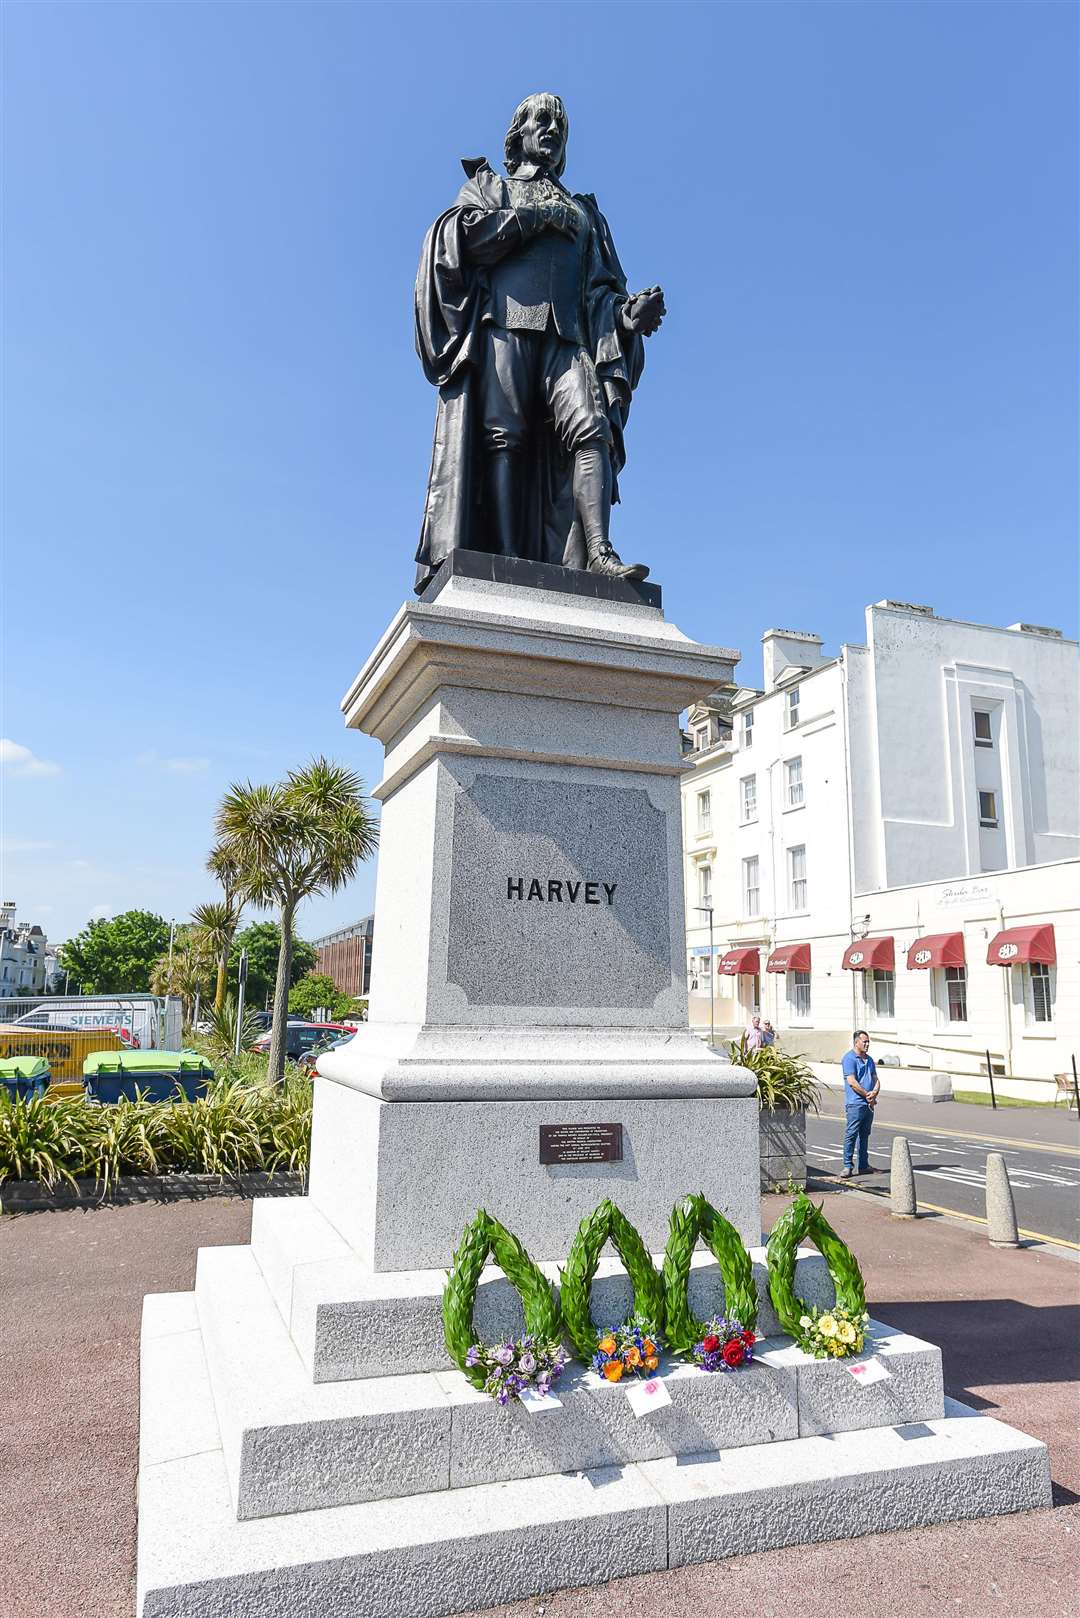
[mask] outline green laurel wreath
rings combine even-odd
[[[758,1304],[751,1259],[738,1233],[729,1221],[700,1194],[689,1196],[672,1210],[669,1235],[664,1257],[663,1278],[665,1296],[666,1342],[674,1353],[688,1353],[704,1336],[706,1327],[691,1314],[688,1301],[688,1286],[693,1252],[699,1236],[703,1239],[719,1265],[725,1296],[724,1313],[751,1331],[756,1324]]]
[[[561,1337],[560,1311],[552,1286],[520,1242],[499,1221],[481,1209],[466,1228],[452,1264],[443,1293],[442,1306],[444,1338],[449,1356],[475,1387],[483,1388],[485,1374],[482,1368],[465,1366],[467,1351],[477,1340],[473,1320],[477,1287],[489,1255],[516,1290],[522,1302],[526,1331],[542,1342],[557,1342]]]
[[[767,1263],[769,1295],[783,1331],[797,1340],[801,1336],[800,1317],[809,1312],[809,1306],[796,1294],[794,1285],[797,1247],[808,1238],[825,1258],[836,1292],[836,1302],[857,1318],[865,1311],[865,1287],[860,1267],[852,1252],[824,1218],[821,1207],[815,1207],[804,1193],[800,1193],[772,1231],[767,1246]]]
[[[664,1322],[664,1292],[663,1283],[639,1234],[612,1201],[606,1199],[581,1221],[565,1265],[560,1271],[560,1302],[566,1330],[580,1358],[588,1364],[595,1353],[597,1331],[591,1317],[590,1300],[592,1285],[603,1246],[609,1238],[631,1281],[634,1297],[634,1315],[649,1336],[660,1337]]]

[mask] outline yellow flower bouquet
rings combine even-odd
[[[868,1312],[856,1314],[839,1304],[834,1304],[831,1308],[823,1309],[813,1306],[799,1318],[799,1331],[795,1341],[803,1351],[817,1359],[846,1358],[862,1352],[865,1341],[865,1329],[869,1321]]]

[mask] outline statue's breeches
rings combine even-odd
[[[593,361],[585,349],[563,340],[554,332],[507,331],[488,325],[481,373],[482,431],[486,450],[521,450],[542,420],[549,416],[565,449],[571,454],[586,443],[601,440],[611,443],[611,428]]]

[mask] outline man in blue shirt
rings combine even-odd
[[[846,1123],[843,1154],[844,1162],[842,1177],[851,1177],[854,1172],[853,1157],[858,1142],[858,1174],[871,1173],[868,1157],[868,1143],[880,1087],[875,1063],[869,1054],[869,1037],[865,1030],[856,1030],[853,1036],[853,1048],[842,1058]]]

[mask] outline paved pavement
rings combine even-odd
[[[971,1229],[940,1219],[893,1222],[881,1203],[856,1193],[825,1193],[826,1214],[861,1256],[871,1303],[881,1318],[943,1345],[947,1391],[1050,1442],[1057,1509],[780,1551],[540,1598],[501,1611],[526,1618],[607,1618],[629,1606],[654,1618],[697,1618],[717,1610],[752,1613],[755,1618],[820,1618],[824,1612],[858,1612],[861,1618],[917,1618],[943,1611],[979,1618],[1032,1604],[1053,1618],[1074,1614],[1080,1578],[1080,1301],[1080,1267],[1041,1249],[994,1251]],[[251,1204],[225,1200],[31,1215],[0,1220],[3,1362],[0,1384],[0,1480],[5,1502],[6,1545],[0,1560],[0,1611],[4,1618],[132,1618],[134,1610],[139,1320],[143,1292],[191,1287],[197,1247],[248,1240]],[[763,1221],[769,1229],[787,1200],[769,1197],[763,1203]]]
[[[985,1217],[985,1162],[988,1151],[1002,1152],[1007,1164],[1020,1227],[1030,1234],[1067,1242],[1080,1250],[1080,1126],[1074,1113],[1046,1108],[992,1108],[962,1103],[931,1103],[886,1097],[883,1093],[871,1137],[870,1160],[874,1173],[861,1184],[886,1196],[892,1144],[897,1133],[908,1137],[920,1206],[951,1211],[978,1219]],[[821,1113],[808,1119],[808,1160],[813,1169],[837,1175],[842,1165],[843,1111],[837,1096],[825,1095]]]

